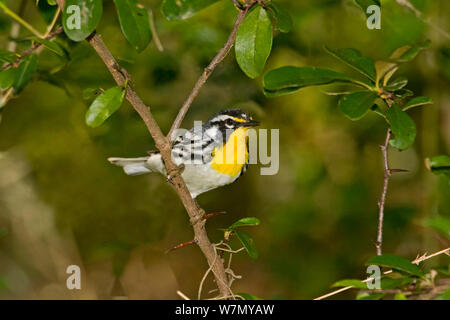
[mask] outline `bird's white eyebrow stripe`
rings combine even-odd
[[[235,119],[231,116],[227,115],[222,115],[218,116],[212,119],[212,122],[219,121],[223,121],[229,119]]]

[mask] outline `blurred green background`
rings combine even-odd
[[[73,54],[66,67],[58,71],[53,69],[66,63],[46,49],[39,56],[40,77],[2,109],[0,128],[0,248],[0,298],[96,298],[127,297],[131,299],[178,299],[177,290],[196,299],[199,282],[208,266],[199,249],[193,245],[165,255],[165,250],[193,237],[186,213],[172,188],[158,175],[130,177],[106,161],[109,156],[136,157],[155,147],[140,117],[127,102],[101,127],[92,130],[85,125],[84,116],[91,101],[82,99],[83,89],[114,86],[113,80],[96,54],[85,42],[75,44],[61,38],[61,42],[72,48]],[[195,101],[183,125],[189,129],[195,120],[206,120],[217,111],[231,107],[245,108],[267,128],[280,128],[280,171],[274,176],[260,176],[259,165],[250,166],[247,174],[233,184],[199,196],[198,201],[207,212],[226,211],[226,215],[216,217],[206,224],[210,238],[217,243],[224,234],[219,230],[242,217],[255,216],[261,220],[261,225],[247,230],[254,238],[261,257],[254,261],[244,253],[233,256],[232,269],[243,278],[233,284],[234,292],[246,292],[268,299],[311,299],[328,291],[332,283],[343,278],[362,278],[366,277],[364,262],[374,255],[378,212],[377,203],[382,187],[383,173],[380,149],[386,130],[385,122],[373,112],[357,123],[348,120],[337,109],[338,96],[325,94],[342,89],[339,85],[308,88],[286,97],[266,99],[261,91],[261,78],[251,81],[239,69],[232,52],[216,70]],[[338,71],[353,72],[325,53],[323,46],[356,48],[375,59],[386,58],[397,47],[426,39],[431,39],[431,46],[410,63],[401,66],[397,74],[409,77],[408,89],[433,98],[434,104],[413,110],[411,114],[418,126],[418,137],[413,148],[405,152],[391,151],[391,167],[410,170],[392,177],[386,205],[384,251],[413,259],[418,254],[436,251],[449,245],[449,241],[423,225],[423,219],[434,216],[450,216],[450,185],[425,169],[424,158],[440,154],[450,154],[450,82],[449,1],[410,0],[422,14],[422,18],[393,0],[382,1],[382,30],[367,30],[364,13],[351,1],[341,0],[279,1],[289,8],[295,25],[290,33],[276,35],[266,70],[285,65],[328,67]],[[153,43],[142,54],[136,54],[122,36],[112,1],[104,1],[104,15],[98,29],[109,48],[133,77],[136,91],[151,108],[163,131],[167,132],[181,105],[203,69],[227,39],[236,15],[231,1],[221,1],[186,21],[168,22],[159,11],[161,1],[142,1],[146,7],[153,8],[156,27],[165,51],[159,52]],[[70,263],[82,266],[82,291],[70,291],[65,288],[66,268]],[[30,0],[23,16],[40,30],[45,30],[45,21]],[[0,48],[6,48],[11,20],[0,13]],[[448,263],[448,256],[430,260],[429,264]],[[16,12],[19,1],[5,1]],[[338,299],[354,297],[353,292],[334,297]],[[19,52],[25,50],[29,42],[19,43]],[[209,279],[205,291],[215,288]]]

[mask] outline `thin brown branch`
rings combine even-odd
[[[227,283],[227,277],[222,259],[217,259],[217,253],[206,232],[205,225],[206,221],[202,219],[203,213],[191,196],[181,175],[177,174],[172,177],[171,181],[192,222],[194,233],[194,238],[205,257],[213,274],[221,296],[228,296],[232,293]],[[164,162],[168,175],[170,176],[179,170],[172,160],[171,153],[171,142],[165,137],[153,116],[149,107],[144,103],[133,89],[131,85],[127,86],[126,98],[143,120],[150,134],[155,142],[155,146],[160,152]],[[111,53],[104,43],[100,35],[94,32],[87,40],[92,47],[104,63],[118,85],[122,85],[127,81],[130,83],[131,78],[125,69],[120,67]],[[64,5],[64,0],[59,0],[58,3],[62,9]]]
[[[413,259],[412,263],[417,264],[442,254],[450,255],[450,247],[447,247],[447,248],[434,253],[429,255],[425,254],[421,256],[418,256],[414,261]],[[336,290],[316,298],[313,300],[322,300],[340,293],[348,290],[354,288],[353,286],[348,286]],[[382,273],[385,275],[392,273],[394,271],[391,269],[384,272]],[[369,277],[364,280],[361,281],[365,283],[372,279],[373,278]]]
[[[376,245],[377,255],[381,255],[382,253],[383,229],[383,225],[385,204],[388,187],[390,177],[392,173],[389,168],[388,153],[389,142],[391,135],[391,131],[389,128],[387,131],[384,145],[380,146],[382,153],[383,157],[384,169],[384,180],[382,192],[381,197],[378,203],[379,210],[378,227],[377,238]]]
[[[185,102],[184,102],[177,115],[167,136],[170,140],[174,133],[181,125],[184,118],[192,104],[194,100],[197,96],[209,77],[215,69],[223,60],[227,56],[234,44],[237,32],[240,26],[252,5],[248,5],[241,10],[240,10],[231,33],[230,34],[227,41],[210,63],[204,70],[202,74],[194,86],[191,92]]]

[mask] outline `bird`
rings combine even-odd
[[[253,120],[249,113],[243,110],[234,108],[220,111],[203,124],[195,125],[191,130],[186,130],[175,136],[172,142],[172,161],[180,168],[180,172],[193,199],[203,193],[235,182],[247,169],[249,161],[248,134],[248,129],[261,125],[258,121]],[[112,164],[122,167],[126,174],[132,176],[155,172],[168,176],[161,154],[157,151],[151,151],[148,156],[133,158],[123,158],[111,157],[107,159]]]

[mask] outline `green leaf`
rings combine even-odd
[[[361,293],[359,293],[356,298],[356,300],[378,300],[382,299],[385,295],[385,293],[372,293],[372,294],[365,292]]]
[[[106,119],[119,109],[123,101],[126,91],[123,86],[117,86],[107,90],[96,98],[91,105],[88,110],[86,114],[86,124],[91,127],[97,127],[101,125]]]
[[[239,230],[234,230],[235,234],[242,244],[251,258],[255,259],[258,258],[258,252],[253,242],[253,240],[250,235],[249,235],[243,231]]]
[[[272,14],[275,21],[275,28],[281,32],[286,33],[290,32],[291,29],[293,24],[292,19],[289,13],[284,7],[277,3],[273,2],[271,2],[268,6],[270,9],[270,13]]]
[[[66,0],[64,9],[62,13],[63,26],[66,34],[72,41],[81,41],[87,38],[96,28],[102,16],[103,12],[102,0]]]
[[[246,293],[237,293],[236,295],[241,297],[245,299],[243,300],[265,300],[254,295]]]
[[[380,0],[355,0],[355,2],[363,11],[366,16],[370,16],[369,15],[367,12],[367,8],[372,5],[376,5],[380,7],[381,7],[381,5]]]
[[[33,40],[40,43],[46,47],[46,48],[60,56],[64,56],[65,54],[62,48],[55,42],[48,40],[35,37]]]
[[[23,59],[17,68],[16,73],[15,80],[13,84],[14,92],[15,94],[19,94],[26,86],[30,82],[34,75],[37,69],[37,54],[30,54]]]
[[[355,92],[345,95],[340,99],[338,104],[340,109],[342,113],[352,120],[357,120],[363,117],[369,110],[373,106],[375,101],[377,98],[377,93],[370,91],[358,91],[360,92]]]
[[[47,3],[52,6],[56,5],[56,3],[57,5],[56,0],[47,0]]]
[[[393,80],[388,84],[385,86],[383,87],[387,90],[390,91],[394,91],[399,90],[403,88],[407,85],[408,81],[408,79],[404,77],[400,77]]]
[[[147,10],[136,1],[138,0],[114,0],[117,11],[122,32],[130,44],[135,48],[137,52],[141,52],[147,47],[151,40],[152,36],[149,21],[149,16]]]
[[[433,102],[431,99],[431,98],[424,96],[420,96],[412,99],[407,103],[403,106],[403,111],[405,111],[414,107],[423,105],[432,104]]]
[[[401,292],[397,292],[394,297],[394,300],[408,300],[406,296]]]
[[[425,161],[426,167],[431,171],[436,174],[443,174],[448,175],[449,179],[450,177],[450,156],[444,155],[441,155],[430,158],[427,158]]]
[[[365,265],[377,265],[391,268],[397,270],[405,272],[415,276],[422,277],[424,276],[424,273],[420,270],[418,266],[412,263],[408,260],[402,257],[396,255],[388,254],[376,256],[367,261]]]
[[[391,125],[391,129],[395,136],[395,139],[390,140],[390,145],[400,150],[404,150],[409,148],[414,142],[416,135],[416,126],[413,120],[397,105],[394,105],[387,110],[386,115],[387,119]]]
[[[237,227],[250,226],[256,226],[260,224],[260,220],[258,218],[252,217],[246,217],[237,221],[230,226],[229,229],[233,229]]]
[[[437,216],[435,217],[431,217],[427,219],[424,221],[424,225],[433,229],[440,233],[448,238],[450,238],[450,219],[443,217]]]
[[[164,16],[169,20],[182,20],[187,19],[191,17],[201,10],[213,4],[220,0],[164,0],[162,4],[161,10]]]
[[[16,76],[16,71],[18,70],[14,68],[10,68],[0,72],[0,88],[2,89],[6,89],[10,88],[13,84]]]
[[[327,84],[335,82],[354,83],[360,85],[360,82],[347,75],[327,69],[314,67],[300,67],[287,66],[271,70],[265,74],[263,82],[264,88],[264,93],[268,96],[272,97],[292,93],[304,87]]]
[[[356,279],[345,279],[338,281],[333,284],[332,287],[346,287],[350,286],[356,288],[363,289],[367,289],[367,284],[360,280]]]
[[[262,72],[266,62],[271,52],[273,36],[273,29],[272,24],[265,9],[260,6],[257,6],[247,15],[237,32],[235,43],[235,47],[236,59],[243,72],[250,78],[257,78]]]
[[[338,49],[334,50],[327,47],[325,47],[326,51],[337,58],[358,71],[369,78],[374,81],[376,80],[376,73],[375,64],[372,59],[362,55],[358,50],[351,48]]]

